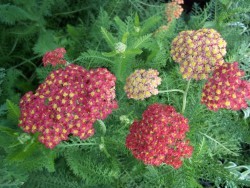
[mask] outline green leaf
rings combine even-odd
[[[74,26],[68,24],[67,27],[67,31],[72,38],[76,40],[80,40],[79,39],[82,35],[82,28],[78,27],[74,27]]]
[[[102,55],[106,57],[114,57],[117,53],[114,51],[110,52],[103,52]]]
[[[144,23],[141,30],[140,31],[141,34],[143,35],[149,32],[150,30],[155,29],[155,26],[163,19],[159,16],[153,16],[144,21]]]
[[[21,8],[14,5],[4,4],[5,5],[0,5],[0,22],[5,23],[10,25],[14,25],[17,21],[28,20],[33,20],[32,16],[27,13],[26,11]]]
[[[137,13],[135,14],[134,25],[137,27],[141,26],[140,25],[139,17]]]
[[[45,31],[47,32],[42,32],[39,37],[38,40],[33,49],[36,54],[42,55],[49,51],[54,50],[57,46],[57,45],[54,41],[54,36],[52,32],[53,31]]]
[[[8,111],[7,118],[15,123],[17,123],[20,116],[20,108],[15,104],[9,100],[7,98],[6,103]]]
[[[116,41],[114,37],[113,37],[111,33],[108,32],[105,28],[101,27],[101,31],[105,40],[112,50],[114,47],[115,41]]]
[[[227,5],[232,1],[230,0],[219,0],[222,4]]]
[[[123,34],[122,39],[122,43],[126,44],[127,43],[127,39],[129,35],[129,32],[127,32]]]
[[[132,50],[127,50],[125,51],[125,55],[134,55],[141,54],[143,51],[139,49],[130,49]]]
[[[145,45],[148,41],[149,42],[150,37],[151,39],[152,34],[149,34],[145,35],[137,39],[134,43],[132,47],[133,48],[142,48],[144,44]]]
[[[216,26],[216,22],[214,21],[209,21],[205,22],[205,23],[203,27],[206,28],[212,28]]]
[[[128,31],[128,27],[126,23],[121,20],[117,15],[114,19],[115,22],[119,29],[119,32],[122,33],[126,33]]]

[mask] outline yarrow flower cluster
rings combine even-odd
[[[158,166],[165,163],[174,167],[175,168],[181,167],[183,158],[188,158],[192,156],[193,147],[189,145],[189,141],[185,139],[186,133],[189,129],[188,120],[180,114],[175,111],[174,107],[166,105],[160,104],[151,104],[148,108],[144,113],[141,121],[134,121],[130,128],[130,133],[126,139],[126,147],[131,150],[136,159],[142,160],[146,164]]]
[[[142,100],[151,96],[152,95],[157,95],[158,93],[158,91],[157,86],[160,85],[161,81],[161,79],[162,78],[158,77],[159,73],[157,70],[150,69],[148,70],[140,69],[138,70],[137,70],[129,76],[126,80],[126,84],[124,88],[128,98],[132,98],[138,100]]]
[[[244,80],[241,80],[241,77],[244,76],[244,72],[238,68],[238,62],[232,63],[226,63],[216,68],[212,76],[205,85],[203,89],[201,103],[205,104],[210,110],[216,111],[221,108],[236,110],[247,108],[247,104],[246,100],[250,100],[250,83]]]
[[[66,60],[63,59],[66,52],[65,48],[58,48],[52,51],[47,52],[43,57],[42,61],[44,66],[46,66],[50,64],[53,66],[55,66],[59,64],[65,65],[66,64]]]
[[[178,36],[172,41],[171,55],[174,61],[180,64],[180,71],[182,74],[183,78],[188,80],[192,78],[198,80],[207,79],[210,73],[214,70],[216,66],[221,65],[224,63],[223,57],[226,53],[226,43],[221,37],[219,33],[213,29],[199,29],[201,30],[194,31],[192,30],[180,32]]]
[[[171,2],[166,4],[165,12],[168,22],[170,22],[174,19],[178,19],[181,15],[183,11],[183,9],[181,5],[179,5],[185,3],[181,0],[174,0]]]
[[[166,3],[165,10],[166,18],[167,16],[168,23],[167,25],[163,25],[158,28],[155,32],[154,34],[156,34],[160,33],[164,31],[167,31],[169,27],[169,25],[174,19],[178,19],[181,15],[183,11],[183,9],[181,5],[182,4],[184,4],[184,1],[182,0],[172,0],[172,2],[168,3]]]
[[[40,85],[34,94],[31,92],[26,93],[22,98],[20,102],[21,114],[19,125],[25,132],[30,133],[39,132],[39,141],[49,148],[53,148],[63,140],[67,140],[70,133],[71,135],[77,136],[81,139],[86,139],[94,134],[93,123],[98,119],[105,119],[112,111],[118,107],[117,103],[115,100],[115,83],[116,79],[114,75],[109,72],[106,68],[100,68],[88,71],[80,66],[71,64],[64,69],[59,69],[53,72],[46,78],[45,82]]]

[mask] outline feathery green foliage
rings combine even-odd
[[[249,18],[250,7],[247,0],[234,1],[230,0],[212,0],[202,9],[196,3],[190,14],[168,23],[164,15],[165,5],[159,1],[121,0],[70,1],[66,0],[13,0],[9,1],[3,0],[0,4],[0,46],[0,60],[2,68],[0,70],[0,187],[63,187],[67,188],[74,187],[165,187],[182,188],[227,187],[231,188],[249,186],[250,179],[249,160],[250,126],[249,109],[242,111],[219,110],[218,112],[209,111],[200,101],[202,91],[205,81],[191,81],[187,96],[187,105],[183,115],[188,119],[190,130],[187,135],[194,150],[191,158],[184,160],[181,168],[175,169],[168,165],[164,164],[157,166],[146,165],[136,159],[125,145],[130,126],[134,120],[140,120],[144,111],[150,104],[160,103],[174,106],[177,112],[181,113],[183,106],[183,94],[179,92],[160,93],[142,101],[128,99],[124,90],[126,78],[137,69],[156,69],[159,73],[163,83],[157,88],[161,91],[174,89],[185,90],[188,84],[182,77],[179,71],[179,65],[172,60],[170,53],[172,40],[182,31],[206,28],[216,29],[227,43],[227,54],[225,58],[227,62],[237,61],[246,74],[243,79],[249,80],[249,29],[250,25]],[[42,57],[46,52],[64,46],[67,50],[67,62],[80,65],[87,69],[106,67],[116,76],[116,99],[120,107],[115,110],[103,121],[98,120],[94,125],[96,135],[86,140],[82,140],[69,134],[69,140],[62,142],[52,150],[47,148],[38,141],[39,134],[27,134],[17,125],[21,110],[18,105],[22,95],[28,91],[35,91],[39,83],[43,82],[52,71],[65,66],[42,66]],[[166,30],[161,30],[160,26],[167,26]]]

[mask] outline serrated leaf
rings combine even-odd
[[[141,34],[143,35],[147,33],[153,28],[160,22],[162,18],[159,16],[153,16],[144,21],[144,23],[140,31]]]
[[[14,5],[6,4],[2,5],[0,5],[0,22],[8,24],[13,25],[18,21],[25,20],[33,20],[32,16],[27,13],[26,11],[21,8]]]
[[[152,35],[153,34],[149,34],[145,35],[136,40],[132,46],[132,48],[142,48],[145,43],[148,42]]]
[[[126,33],[128,29],[127,26],[127,24],[121,20],[117,15],[114,19],[115,22],[118,27],[120,32],[122,33]]]
[[[96,51],[92,50],[88,50],[87,52],[82,53],[78,59],[76,60],[78,61],[82,61],[86,60],[95,62],[99,64],[100,67],[100,62],[102,62],[106,64],[109,63],[109,64],[112,63],[110,64],[114,63],[109,59],[103,56],[101,52]]]
[[[47,52],[53,50],[57,47],[57,45],[54,41],[54,36],[52,32],[53,31],[45,31],[47,32],[43,32],[40,34],[37,42],[33,48],[33,50],[36,54],[43,55]]]
[[[114,37],[113,37],[111,33],[108,32],[105,28],[101,27],[101,31],[105,40],[112,50],[114,47],[115,41],[116,41]]]
[[[20,108],[15,104],[9,100],[7,98],[6,103],[7,108],[8,112],[7,115],[7,119],[15,123],[17,123],[20,116]]]

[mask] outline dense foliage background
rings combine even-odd
[[[154,96],[142,101],[128,99],[123,89],[126,78],[136,69],[147,69],[152,68],[158,70],[162,81],[159,90],[174,89],[185,89],[187,84],[179,72],[179,65],[172,60],[170,53],[172,40],[183,30],[197,30],[203,28],[212,28],[218,31],[227,43],[227,54],[224,59],[228,62],[239,61],[240,68],[246,72],[244,80],[249,80],[250,62],[250,39],[249,35],[250,19],[250,0],[214,0],[201,4],[194,3],[192,8],[188,8],[186,0],[183,6],[185,9],[180,18],[168,23],[165,13],[165,3],[160,1],[124,0],[88,0],[84,1],[56,0],[1,0],[0,7],[0,118],[0,187],[75,187],[182,187],[186,188],[203,187],[245,187],[250,186],[250,127],[249,108],[240,111],[222,110],[215,112],[208,110],[205,106],[200,104],[201,91],[205,81],[192,81],[188,94],[186,110],[183,115],[189,119],[190,130],[187,136],[194,149],[192,157],[184,160],[183,166],[177,170],[165,164],[158,167],[146,165],[134,158],[130,151],[125,146],[125,140],[134,119],[140,119],[143,112],[149,105],[157,102],[174,106],[179,113],[182,108],[182,95],[178,93],[165,93]],[[35,91],[38,87],[55,67],[42,65],[42,58],[45,53],[59,47],[64,47],[67,51],[66,58],[68,62],[80,65],[87,69],[105,67],[117,76],[116,91],[116,97],[119,107],[102,122],[95,122],[96,134],[87,140],[81,140],[76,137],[71,137],[69,141],[60,144],[52,150],[45,148],[37,139],[38,134],[30,135],[24,132],[18,125],[18,120],[20,115],[19,102],[21,97],[28,91]],[[114,45],[119,41],[126,42],[127,46],[125,54],[115,53]],[[124,66],[121,72],[117,73],[117,66],[121,61]],[[162,31],[158,29],[163,25],[167,25],[167,29]]]

